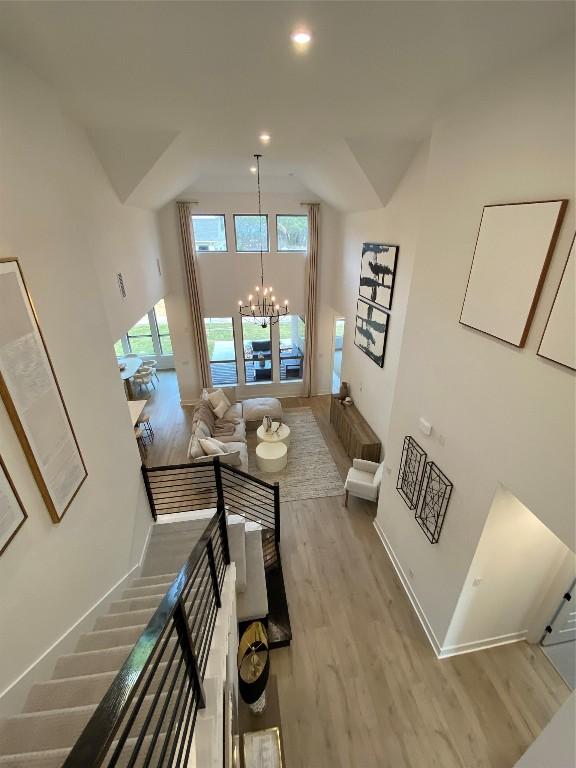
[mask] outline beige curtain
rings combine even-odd
[[[311,393],[314,371],[315,347],[315,324],[317,293],[317,281],[319,250],[319,203],[311,203],[308,207],[308,247],[306,277],[306,323],[305,346],[304,374],[303,378],[304,384],[304,396],[309,397]]]
[[[185,266],[192,322],[192,331],[202,387],[211,387],[212,383],[207,341],[200,295],[197,264],[191,233],[191,216],[192,208],[189,202],[177,202],[183,256]]]

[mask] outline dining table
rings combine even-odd
[[[133,391],[131,381],[131,379],[143,364],[142,358],[138,357],[121,357],[117,359],[120,371],[120,376],[124,383],[128,400],[132,400],[133,396]],[[120,368],[121,364],[124,368]]]

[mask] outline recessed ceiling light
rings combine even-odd
[[[267,133],[265,132],[260,134],[260,140],[263,144],[267,144],[270,142],[271,136]]]
[[[250,171],[252,174],[256,174],[257,172],[257,168],[256,166],[252,166],[251,168],[250,166]]]
[[[311,42],[312,37],[311,33],[305,30],[297,30],[290,36],[293,42],[300,46],[305,46]]]

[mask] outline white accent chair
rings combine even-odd
[[[360,459],[354,459],[352,468],[349,470],[345,484],[345,506],[347,506],[349,494],[371,501],[377,501],[383,474],[384,464]]]

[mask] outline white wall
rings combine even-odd
[[[18,256],[87,467],[89,476],[59,526],[51,522],[4,408],[0,404],[0,451],[28,513],[28,519],[0,559],[0,695],[138,562],[151,522],[140,473],[140,460],[113,351],[110,324],[117,330],[141,314],[161,291],[148,272],[126,305],[129,311],[115,305],[115,281],[102,279],[103,296],[98,281],[118,266],[131,276],[137,255],[154,260],[155,216],[121,207],[82,133],[61,114],[55,98],[46,86],[4,54],[0,53],[0,96],[2,129],[0,133],[0,256]]]
[[[445,653],[473,649],[479,642],[483,645],[524,639],[528,636],[534,617],[570,550],[529,510],[513,495],[503,488],[498,488],[443,645]],[[540,624],[540,636],[544,631],[545,622]],[[556,595],[558,603],[562,592]]]
[[[387,466],[378,506],[377,525],[438,648],[442,646],[498,484],[507,488],[568,546],[574,549],[575,375],[535,355],[574,231],[574,72],[573,42],[571,36],[540,56],[534,55],[509,70],[497,72],[463,96],[433,129],[425,193],[420,211],[414,210],[415,221],[420,215],[420,230],[387,444]],[[459,324],[459,317],[483,204],[562,198],[571,200],[525,348],[517,349]],[[455,484],[439,544],[430,545],[395,488],[403,438],[412,433]],[[429,439],[418,432],[418,417],[425,416],[435,427]]]
[[[334,301],[342,316],[346,318],[342,372],[342,380],[347,381],[355,403],[383,443],[385,450],[403,333],[414,259],[418,239],[419,219],[428,159],[428,147],[425,143],[420,149],[386,208],[345,215],[342,221],[342,236],[339,249],[340,265],[335,272]],[[399,250],[393,300],[386,346],[384,366],[380,368],[354,345],[354,331],[362,248],[363,242],[381,242],[399,245]]]
[[[233,214],[257,213],[256,194],[227,194],[210,192],[192,195],[199,204],[193,206],[193,214],[211,213],[226,214],[228,253],[200,252],[198,258],[200,285],[205,317],[230,317],[237,314],[238,300],[245,298],[259,281],[260,271],[259,253],[235,253]],[[174,351],[174,358],[182,402],[191,402],[199,396],[200,386],[195,355],[190,332],[191,322],[175,203],[170,203],[160,211],[159,218],[162,235],[162,249],[170,287],[166,302]],[[270,252],[264,255],[265,282],[274,286],[281,300],[289,298],[292,314],[305,314],[305,253],[276,252],[275,214],[306,214],[306,208],[300,205],[301,195],[263,194],[263,213],[268,213]],[[337,244],[339,217],[335,210],[322,203],[320,214],[321,218],[316,370],[313,388],[314,392],[330,392],[331,361],[329,351],[334,313],[328,302],[332,292],[332,271],[330,267]],[[284,382],[279,384],[251,384],[240,388],[239,396],[272,395],[288,396],[301,394],[303,384],[296,382]]]
[[[572,768],[576,763],[576,736],[575,732],[576,712],[576,693],[573,693],[567,700],[553,718],[539,735],[524,755],[516,764],[516,768]]]

